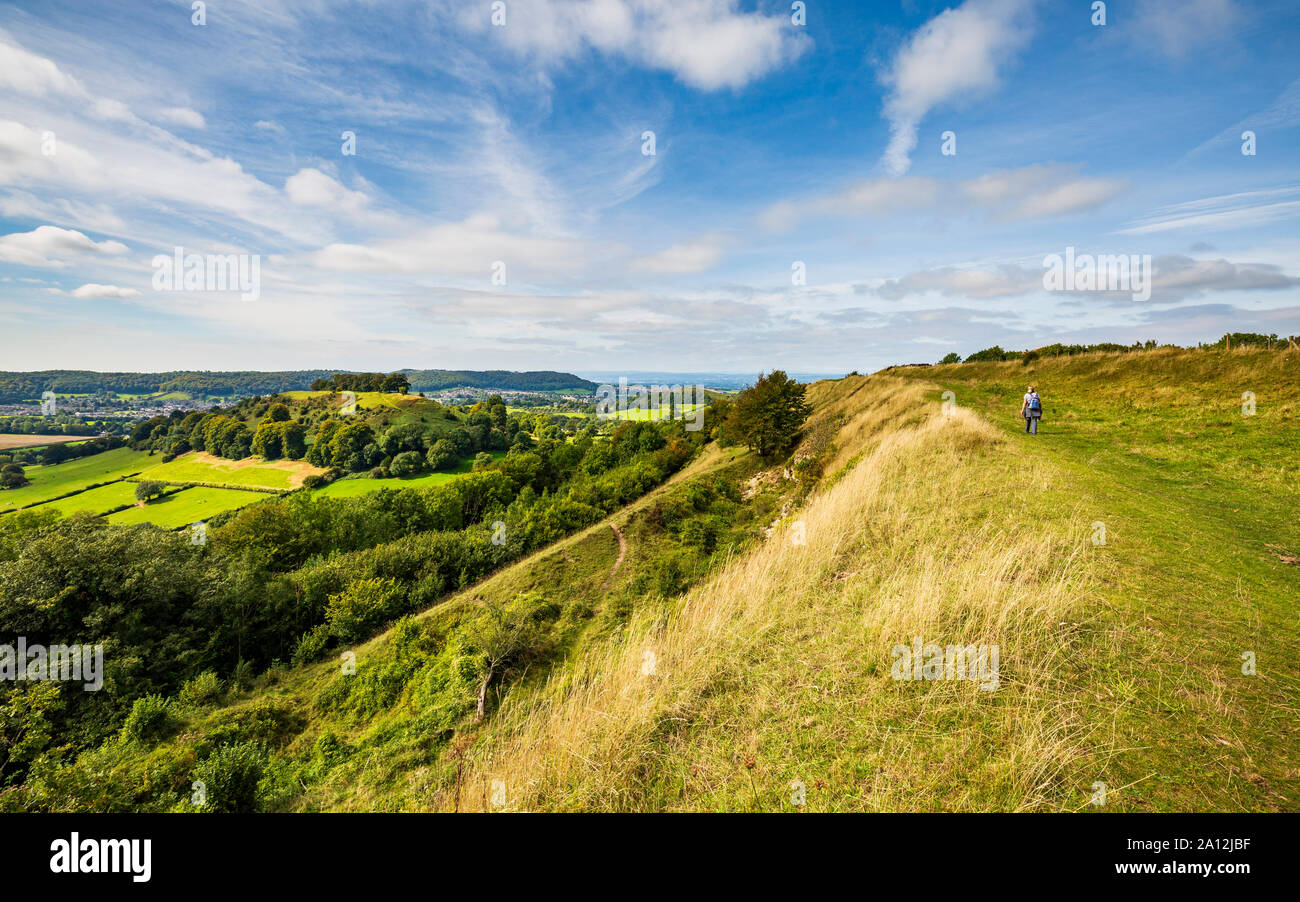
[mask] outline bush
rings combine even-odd
[[[303,479],[302,486],[307,489],[314,489],[322,487],[328,483],[323,475],[316,474],[312,474],[307,476]]]
[[[200,810],[213,813],[233,813],[256,812],[261,808],[258,786],[266,766],[266,755],[261,745],[252,741],[220,746],[195,768],[195,780],[202,783],[205,800]]]
[[[292,662],[294,666],[299,666],[319,660],[323,655],[329,643],[330,637],[330,630],[326,624],[320,624],[302,635],[299,639],[292,654]]]
[[[326,620],[332,633],[343,641],[356,641],[366,638],[380,626],[399,613],[403,595],[402,588],[395,579],[374,577],[355,581],[342,592],[329,597],[325,613]]]
[[[950,352],[939,361],[940,364],[954,364],[962,362],[961,356],[955,352]]]
[[[392,475],[399,478],[417,474],[424,468],[425,460],[423,455],[414,451],[405,451],[396,455],[391,462],[389,469]]]
[[[163,738],[171,732],[177,724],[168,701],[160,695],[150,694],[136,699],[122,729],[122,737],[130,741],[145,742]]]
[[[216,702],[221,697],[223,689],[221,682],[214,671],[206,671],[183,684],[177,697],[183,702],[196,707],[210,704]]]

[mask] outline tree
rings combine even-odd
[[[22,466],[16,463],[6,463],[0,470],[0,488],[17,488],[28,484],[28,480],[25,476]]]
[[[509,603],[485,602],[483,615],[472,621],[465,629],[466,638],[471,646],[483,655],[480,681],[477,694],[476,719],[480,720],[484,718],[487,691],[494,677],[524,651],[535,643],[538,633],[538,617],[546,603],[534,593],[519,594]]]
[[[474,459],[473,466],[473,470],[482,470],[490,466],[493,462],[494,458],[489,452],[484,451],[476,454]]]
[[[789,378],[784,371],[775,370],[767,375],[761,375],[755,385],[743,392],[735,399],[729,422],[739,439],[765,459],[772,460],[789,453],[799,438],[799,431],[811,410],[805,399],[805,386]]]
[[[392,476],[400,478],[417,474],[424,468],[425,460],[423,455],[415,451],[404,451],[393,457],[389,467]]]
[[[939,361],[940,364],[951,364],[960,363],[962,360],[961,356],[955,352],[950,352]]]
[[[427,463],[430,469],[436,471],[448,470],[456,465],[458,458],[454,446],[446,439],[440,439],[433,443],[426,456]]]
[[[137,486],[135,492],[135,496],[138,501],[147,502],[153,498],[164,494],[165,490],[165,484],[157,481],[142,481]]]

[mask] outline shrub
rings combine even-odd
[[[299,639],[292,654],[292,662],[296,667],[319,660],[323,655],[328,646],[331,635],[327,624],[320,624],[302,635]]]
[[[179,692],[180,700],[192,706],[202,706],[216,702],[222,694],[222,684],[214,671],[206,671],[184,683]]]
[[[315,489],[324,486],[327,482],[323,475],[316,474],[312,474],[307,476],[303,479],[302,486],[308,489]]]
[[[122,737],[130,741],[145,742],[163,738],[171,732],[177,724],[168,701],[160,695],[150,694],[136,699],[122,729]]]
[[[403,597],[402,588],[395,579],[374,577],[355,581],[342,592],[330,596],[325,613],[326,620],[332,633],[343,641],[355,641],[365,638],[385,622],[398,614]]]
[[[202,783],[205,800],[200,810],[215,813],[234,813],[255,812],[262,808],[258,786],[266,766],[266,755],[261,745],[252,741],[221,746],[195,767],[195,780]]]

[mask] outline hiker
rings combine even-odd
[[[1021,414],[1025,421],[1025,430],[1027,434],[1037,434],[1038,420],[1042,417],[1042,408],[1041,399],[1034,385],[1030,385],[1023,399]]]

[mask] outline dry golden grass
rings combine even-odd
[[[790,810],[791,782],[803,787],[811,810],[1019,809],[1069,806],[1076,792],[1064,772],[1096,752],[1084,699],[1073,691],[1065,674],[1079,627],[1078,607],[1090,580],[1082,535],[1017,514],[1018,461],[991,426],[965,410],[945,417],[915,382],[852,377],[819,389],[819,414],[844,416],[830,473],[856,458],[850,470],[800,512],[807,544],[785,529],[684,597],[669,616],[641,614],[618,639],[579,657],[540,690],[507,697],[492,729],[471,751],[459,786],[436,797],[437,808],[526,810]],[[987,693],[971,681],[903,682],[890,679],[891,649],[919,635],[939,644],[998,644],[1001,688]]]

